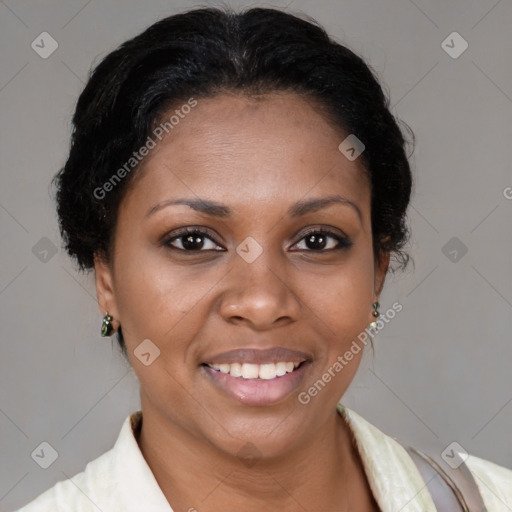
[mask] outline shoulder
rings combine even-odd
[[[405,448],[396,438],[389,436],[349,408],[340,404],[338,409],[349,422],[355,436],[371,487],[382,506],[383,510],[401,510],[400,494],[407,495],[414,489],[421,489],[414,501],[419,503],[419,497],[422,501],[420,510],[435,511],[435,506],[426,490],[426,485],[415,464]],[[491,512],[510,512],[512,508],[512,470],[489,461],[471,455],[465,456],[459,454],[472,474],[487,509]]]
[[[494,511],[507,511],[511,510],[512,502],[512,469],[507,468],[496,464],[492,462],[475,456],[469,455],[465,462],[472,474],[488,509]]]
[[[38,496],[32,501],[15,512],[97,512],[99,505],[95,502],[101,500],[99,496],[100,490],[98,485],[101,477],[108,477],[108,471],[104,471],[110,464],[113,450],[109,450],[98,458],[88,463],[85,470],[66,480],[59,481],[52,487]]]
[[[26,505],[15,512],[96,512],[100,510],[112,510],[112,501],[116,500],[121,472],[119,467],[125,467],[133,462],[136,442],[133,436],[133,430],[134,422],[140,421],[140,411],[126,417],[114,447],[88,463],[83,471],[66,480],[59,481],[52,487],[38,496]]]

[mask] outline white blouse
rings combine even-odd
[[[141,420],[142,412],[137,411],[126,418],[113,448],[87,464],[86,469],[67,480],[59,482],[16,512],[173,512],[140,450],[134,432]],[[353,411],[340,404],[338,409],[352,430],[371,489],[382,512],[436,512],[436,508],[424,483],[414,463],[404,448],[391,437],[385,434]],[[470,455],[465,461],[473,475],[489,512],[512,512],[512,470]]]

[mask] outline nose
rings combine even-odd
[[[228,323],[246,324],[254,330],[263,330],[297,321],[301,311],[301,304],[286,274],[281,267],[274,264],[270,267],[270,260],[264,257],[265,251],[257,260],[249,264],[240,259],[235,263],[236,267],[229,273],[230,277],[228,288],[220,298],[220,314]]]

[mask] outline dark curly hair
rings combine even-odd
[[[374,256],[389,252],[402,270],[409,263],[409,255],[402,250],[409,238],[406,215],[412,189],[412,175],[405,149],[407,142],[389,108],[389,101],[373,71],[359,56],[335,41],[312,19],[304,19],[276,9],[254,8],[236,12],[230,9],[199,8],[162,19],[106,56],[94,70],[78,100],[73,119],[73,131],[69,156],[65,165],[54,178],[60,229],[67,252],[76,260],[81,271],[93,269],[95,254],[109,261],[119,204],[136,173],[137,166],[123,179],[109,188],[108,194],[98,192],[144,143],[171,106],[191,98],[212,97],[227,92],[240,92],[249,96],[287,90],[317,102],[328,120],[348,134],[354,134],[366,146],[361,158],[371,186],[371,216]],[[120,348],[126,349],[119,329]],[[409,131],[414,146],[414,133],[403,123]]]

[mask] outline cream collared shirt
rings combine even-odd
[[[173,512],[140,450],[134,432],[141,419],[141,411],[137,411],[125,419],[114,447],[88,464],[84,471],[67,480],[59,482],[16,512]],[[339,405],[338,410],[347,421],[354,435],[371,489],[382,512],[436,512],[436,508],[414,463],[402,446],[349,408]],[[466,462],[474,476],[487,508],[488,512],[512,512],[512,470],[470,455]],[[200,511],[200,504],[191,504],[191,511],[194,506]]]

